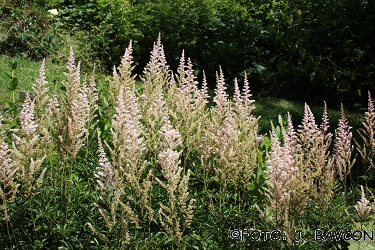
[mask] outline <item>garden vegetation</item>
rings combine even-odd
[[[374,153],[375,107],[369,92],[364,127],[359,132],[364,142],[354,141],[343,108],[335,135],[328,132],[329,122],[326,106],[323,113],[321,125],[318,125],[309,107],[306,103],[302,123],[295,131],[290,114],[287,118],[287,127],[282,123],[270,131],[270,137],[258,136],[258,118],[251,114],[256,104],[251,98],[249,83],[246,78],[242,89],[234,82],[234,98],[229,100],[222,70],[218,71],[213,106],[209,107],[206,78],[200,87],[193,73],[191,61],[182,54],[177,72],[169,70],[159,35],[139,85],[135,80],[131,42],[126,50],[120,65],[113,68],[113,77],[106,89],[98,91],[94,77],[83,77],[71,49],[65,72],[66,80],[62,81],[59,89],[49,89],[43,60],[34,88],[34,99],[27,94],[15,121],[9,111],[2,114],[0,158],[1,168],[1,243],[4,248],[38,248],[129,249],[200,248],[219,249],[228,246],[244,249],[248,247],[301,248],[330,247],[332,242],[307,241],[297,242],[293,240],[297,229],[309,235],[312,229],[341,230],[372,229],[373,208],[366,197],[366,190],[361,185],[362,197],[355,205],[355,185],[347,181],[355,161],[354,153],[359,152],[358,159],[366,165],[367,181],[372,182]],[[235,228],[280,230],[285,233],[285,241],[254,241],[229,238],[228,233]],[[346,241],[340,240],[332,245],[345,247]],[[353,245],[362,244],[354,241]]]
[[[333,231],[374,231],[375,201],[374,189],[375,165],[375,108],[371,93],[373,89],[373,52],[368,34],[373,30],[373,15],[361,16],[372,8],[370,2],[318,3],[263,2],[227,1],[119,1],[25,1],[25,8],[17,7],[19,0],[0,5],[6,25],[0,27],[0,48],[2,53],[40,60],[40,69],[31,91],[18,100],[17,62],[13,60],[9,64],[11,72],[1,69],[8,81],[7,94],[1,96],[0,119],[0,248],[7,249],[365,249],[374,247],[374,242],[349,240],[339,237],[325,237],[325,241],[313,239],[315,230]],[[279,124],[271,123],[271,129],[264,134],[260,132],[260,116],[255,115],[257,102],[252,95],[255,89],[259,92],[298,95],[308,101],[321,98],[320,93],[335,93],[324,106],[320,122],[314,115],[309,105],[305,102],[301,122],[298,126],[290,113],[278,116]],[[87,64],[81,63],[71,45],[65,56],[56,48],[66,45],[68,39],[59,41],[59,29],[64,30],[64,35],[87,42],[87,47],[79,50],[80,56],[88,60]],[[237,233],[246,230],[280,230],[283,234],[281,241],[255,240]],[[51,83],[46,76],[46,57],[56,62],[65,60],[65,72]],[[360,127],[353,129],[350,125],[346,107],[354,105],[363,110]],[[337,124],[330,122],[328,107],[340,103],[340,117]],[[45,8],[61,7],[61,13],[55,18],[46,13]],[[97,79],[95,70],[112,73],[103,81]],[[314,31],[326,32],[337,35],[333,41],[329,35],[316,38]],[[367,28],[358,33],[357,21],[362,21]],[[160,32],[157,41],[149,43],[149,39],[157,34],[156,27]],[[366,104],[356,103],[366,93]],[[230,76],[241,75],[230,82],[223,72]],[[301,240],[296,240],[298,230],[305,237]],[[321,18],[322,26],[316,27],[316,18]],[[346,19],[338,18],[330,22],[340,14],[346,14]],[[347,99],[347,93],[359,93]],[[151,44],[151,53],[145,51]]]

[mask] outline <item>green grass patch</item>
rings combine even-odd
[[[268,133],[271,129],[271,121],[275,126],[279,124],[278,119],[279,113],[283,118],[283,120],[286,120],[287,114],[288,111],[292,117],[294,127],[296,128],[301,122],[303,118],[304,110],[304,103],[301,103],[280,98],[266,97],[257,96],[255,99],[256,110],[255,108],[254,113],[255,117],[261,116],[261,117],[258,123],[259,125],[259,133],[264,134]],[[354,111],[349,111],[344,109],[345,115],[350,125],[353,129],[357,129],[361,127],[364,120],[364,112]],[[337,109],[328,106],[328,114],[330,125],[330,132],[334,132],[333,128],[337,128],[338,122],[341,116],[341,111]],[[322,116],[324,108],[324,104],[320,105],[311,105],[307,103],[311,109],[315,117],[316,123],[319,124],[321,123]]]

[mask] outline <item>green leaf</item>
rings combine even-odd
[[[12,70],[16,70],[17,68],[17,62],[16,61],[12,61],[11,64],[11,68]]]
[[[214,176],[213,178],[212,176],[212,180],[216,182],[219,182],[219,180],[217,176]]]
[[[189,170],[190,174],[190,176],[194,176],[194,172],[191,170]]]
[[[3,73],[4,74],[10,79],[12,79],[13,78],[11,74],[8,73],[2,69],[1,70]]]
[[[3,101],[7,103],[12,103],[12,100],[10,100],[6,98],[0,97],[0,101]]]
[[[310,74],[310,79],[312,83],[314,80],[315,74],[317,73],[313,72],[311,73]]]
[[[267,153],[271,145],[271,142],[269,137],[265,137],[262,142],[261,147],[265,147],[266,151]]]
[[[18,83],[18,78],[16,77],[14,77],[11,81],[9,85],[9,91],[15,91],[17,89]]]
[[[278,118],[279,124],[282,125],[283,123],[283,119],[281,115],[279,113]]]
[[[270,207],[266,207],[266,209],[265,214],[268,219],[272,219],[272,213],[269,208]]]
[[[13,126],[16,125],[16,122],[12,120],[2,120],[2,123],[5,124]]]
[[[281,140],[281,130],[280,126],[277,126],[275,130],[275,132],[279,140]]]
[[[105,124],[104,131],[105,129],[105,131],[109,129],[107,128],[109,128],[111,124],[108,122]]]
[[[255,189],[255,184],[253,183],[248,183],[247,188],[248,191],[251,191]]]
[[[256,179],[258,183],[259,181],[261,176],[265,177],[262,175],[265,174],[265,173],[262,168],[259,167],[257,171],[257,178]]]

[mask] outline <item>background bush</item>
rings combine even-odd
[[[170,62],[176,62],[183,48],[187,56],[193,58],[199,76],[203,69],[210,76],[214,76],[220,64],[224,69],[226,77],[232,79],[245,70],[254,83],[255,92],[266,92],[267,94],[312,102],[327,99],[332,105],[344,101],[351,105],[357,102],[363,93],[373,89],[374,71],[374,22],[374,0],[366,1],[331,1],[327,2],[285,1],[220,1],[216,0],[174,1],[148,1],[142,0],[124,1],[116,0],[108,1],[92,0],[90,1],[63,1],[65,24],[89,31],[90,41],[95,51],[108,60],[114,59],[113,63],[118,63],[124,46],[132,38],[134,42],[135,58],[139,65],[135,71],[140,74],[149,57],[148,52],[158,31],[162,34],[164,45],[169,48],[166,55]],[[172,64],[172,69],[176,69],[176,63]],[[209,82],[215,82],[212,77]]]
[[[348,0],[317,2],[289,0],[285,1],[203,0],[182,1],[162,0],[151,1],[145,0],[92,0],[32,1],[22,2],[14,0],[1,4],[3,23],[2,38],[0,48],[3,53],[21,55],[39,59],[51,53],[56,45],[56,25],[62,25],[66,31],[72,35],[79,33],[82,44],[89,47],[91,61],[100,63],[107,72],[112,72],[112,65],[118,65],[126,45],[132,39],[136,66],[134,73],[141,74],[149,58],[149,50],[160,31],[165,46],[169,48],[166,55],[172,69],[176,70],[179,57],[184,49],[187,57],[194,58],[195,72],[201,79],[203,70],[207,72],[209,86],[213,87],[215,80],[215,73],[221,65],[226,78],[231,83],[234,77],[242,78],[245,69],[252,83],[254,92],[301,101],[321,103],[325,98],[329,105],[337,106],[343,101],[348,108],[365,106],[363,94],[374,89],[374,46],[375,0],[359,1]],[[60,16],[52,21],[46,10],[53,7],[59,9]]]
[[[373,37],[375,18],[374,11],[375,1],[364,1],[273,1],[269,4],[262,0],[264,9],[261,16],[265,31],[271,35],[266,41],[266,51],[262,64],[267,70],[265,82],[275,90],[280,95],[306,101],[314,101],[324,99],[331,103],[339,104],[344,101],[352,104],[358,101],[358,97],[374,87],[374,35]]]
[[[58,43],[58,37],[57,26],[47,9],[52,6],[54,1],[50,1],[50,5],[46,4],[45,1],[19,1],[13,0],[4,2],[0,6],[1,17],[0,26],[0,53],[15,56],[27,57],[36,60],[40,60],[47,56],[55,50]]]

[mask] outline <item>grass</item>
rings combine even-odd
[[[288,111],[291,115],[293,120],[293,124],[296,128],[301,122],[303,117],[304,109],[304,103],[301,103],[287,100],[280,98],[269,97],[255,96],[255,101],[256,109],[254,110],[254,114],[256,117],[261,116],[261,118],[258,123],[259,125],[259,134],[264,134],[268,133],[271,129],[271,121],[275,126],[279,124],[278,119],[279,114],[285,118],[286,118]],[[364,113],[363,111],[348,111],[344,110],[350,125],[355,129],[360,128],[362,125]],[[334,132],[332,128],[336,128],[341,115],[341,111],[339,110],[328,107],[328,115],[330,123],[331,128],[330,132]],[[319,106],[315,105],[309,105],[314,114],[317,124],[320,124],[324,108],[323,104]]]
[[[14,77],[18,77],[18,83],[17,92],[22,91],[32,91],[32,84],[34,84],[39,73],[39,69],[41,65],[41,62],[37,62],[26,59],[20,58],[11,58],[8,56],[0,55],[0,70],[1,68],[0,77],[0,92],[3,96],[7,92],[8,82],[9,84],[9,79],[4,72],[11,74],[11,68],[9,64],[13,59],[17,64],[17,68],[14,72]],[[52,63],[52,59],[47,59],[45,67],[46,67],[46,76],[48,81],[51,85],[59,81],[65,80],[63,73],[65,70],[65,66],[61,64]]]

